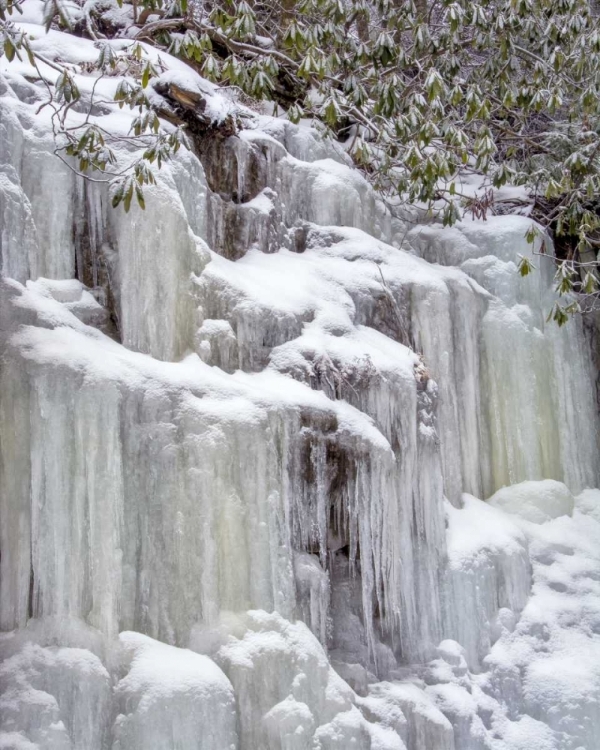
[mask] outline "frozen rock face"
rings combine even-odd
[[[146,210],[112,211],[103,187],[80,182],[54,155],[47,121],[34,115],[40,91],[10,65],[0,77],[0,623],[0,748],[89,750],[302,750],[592,750],[600,744],[600,699],[598,603],[598,491],[588,489],[598,484],[596,407],[590,353],[578,322],[561,331],[543,324],[550,293],[546,272],[521,282],[515,272],[517,253],[528,254],[523,217],[499,217],[449,228],[411,225],[383,205],[340,148],[309,129],[244,112],[246,128],[238,137],[201,139],[161,170],[157,185],[146,189]],[[79,39],[73,65],[97,52]],[[198,80],[217,109],[220,95]],[[105,127],[118,127],[109,114],[99,116]]]
[[[81,322],[39,284],[8,282],[3,290],[5,321],[14,315],[4,351],[2,425],[14,439],[3,445],[3,466],[23,464],[23,476],[3,470],[3,539],[2,616],[5,629],[25,625],[29,617],[79,616],[110,635],[131,627],[182,646],[196,620],[212,623],[221,611],[261,606],[291,616],[296,612],[311,612],[311,625],[325,638],[329,613],[328,564],[335,555],[340,576],[354,579],[363,656],[374,662],[377,631],[400,634],[400,618],[405,616],[404,649],[432,648],[418,631],[415,590],[393,585],[404,561],[417,584],[432,584],[426,601],[440,629],[439,585],[433,565],[443,544],[441,512],[438,529],[422,519],[420,545],[432,544],[431,554],[411,549],[410,508],[416,496],[405,492],[401,505],[395,456],[386,438],[360,410],[270,370],[261,375],[226,378],[193,356],[180,364],[161,363],[128,350]],[[294,553],[317,550],[310,560],[316,585],[294,573]],[[417,387],[413,377],[413,430],[418,430]],[[75,550],[82,567],[74,568],[62,549]],[[28,531],[24,538],[9,533],[14,524]],[[379,565],[387,558],[393,567],[382,577]],[[407,546],[404,552],[394,550],[401,533]],[[239,440],[240,450],[232,455],[226,446]],[[70,448],[73,435],[80,437],[73,453]],[[66,360],[56,356],[60,349],[70,352]]]
[[[430,261],[459,267],[493,295],[477,328],[480,344],[475,377],[440,379],[440,423],[451,430],[446,441],[442,432],[442,451],[446,465],[459,465],[457,458],[462,455],[462,471],[457,481],[462,489],[479,497],[488,497],[501,487],[525,480],[553,479],[564,482],[575,492],[598,484],[597,461],[598,442],[590,354],[581,321],[577,319],[568,332],[546,322],[545,317],[552,304],[552,265],[544,258],[531,256],[543,241],[550,247],[549,238],[538,238],[533,249],[524,238],[531,221],[519,216],[497,216],[482,222],[464,222],[448,231],[433,227],[419,227],[411,232],[410,241],[420,255]],[[450,438],[455,422],[443,417],[451,409],[479,417],[479,453],[462,448],[463,434],[474,434],[474,428],[460,430],[460,440]],[[515,273],[519,255],[531,257],[538,270],[533,278],[521,278]],[[476,410],[458,393],[452,392],[457,386],[468,394],[477,393]],[[434,358],[447,350],[436,346]]]

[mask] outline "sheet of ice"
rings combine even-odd
[[[531,218],[513,216],[490,216],[487,220],[463,221],[450,230],[432,226],[415,228],[410,235],[410,243],[420,255],[431,262],[458,266],[494,296],[475,333],[481,340],[479,355],[463,380],[477,396],[478,408],[459,409],[462,414],[481,413],[478,424],[459,431],[460,435],[477,433],[481,459],[472,462],[473,451],[463,452],[462,488],[478,496],[489,496],[500,487],[526,480],[550,478],[565,482],[574,492],[597,485],[598,430],[589,349],[580,320],[563,329],[544,320],[553,305],[551,243],[548,237],[539,236],[532,247],[524,237],[532,223]],[[442,423],[454,424],[443,415],[458,400],[445,392],[446,379],[440,378],[440,415]],[[520,255],[531,258],[537,269],[532,276],[521,278],[515,269]],[[544,241],[548,257],[534,256]]]
[[[273,371],[224,377],[194,356],[179,364],[162,363],[128,350],[85,325],[47,292],[47,282],[23,288],[14,282],[4,292],[6,320],[13,314],[18,332],[7,341],[7,365],[3,370],[2,421],[16,439],[2,448],[5,465],[28,461],[21,477],[3,471],[5,536],[2,562],[8,569],[2,580],[4,626],[24,625],[28,616],[69,615],[83,617],[108,634],[132,626],[171,642],[184,643],[194,622],[214,619],[220,610],[264,606],[292,615],[296,601],[292,555],[321,540],[321,560],[327,556],[326,487],[334,480],[340,483],[339,521],[361,548],[364,615],[369,647],[373,645],[372,598],[395,602],[391,578],[380,578],[377,566],[393,540],[385,531],[386,521],[395,508],[394,459],[387,440],[367,416],[343,401],[332,402],[323,394]],[[322,469],[315,486],[305,477],[305,451]],[[230,440],[241,441],[248,460],[223,450]],[[35,310],[43,327],[19,327],[19,321]],[[327,476],[332,441],[336,441],[337,476]],[[65,463],[72,434],[81,435],[81,445]],[[30,540],[9,535],[13,518]],[[279,440],[289,441],[290,455],[278,453]],[[84,562],[76,570],[69,565],[71,553]],[[196,586],[196,564],[203,570],[201,587]],[[30,374],[25,382],[19,375],[23,363]],[[22,409],[37,415],[23,423]],[[98,437],[93,450],[88,440],[96,429]],[[29,459],[21,452],[29,444]],[[325,585],[322,606],[327,609]]]

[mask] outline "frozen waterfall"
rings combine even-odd
[[[600,746],[600,502],[598,412],[590,347],[579,319],[561,329],[544,321],[552,299],[551,263],[524,280],[515,272],[518,255],[532,255],[524,236],[532,220],[522,216],[491,216],[446,228],[385,207],[338,147],[307,127],[248,112],[242,133],[179,153],[146,191],[146,209],[113,210],[103,186],[84,182],[56,157],[46,114],[35,115],[40,94],[19,61],[1,59],[0,84],[0,749],[16,750],[597,750]],[[107,127],[120,127],[112,113],[99,115]],[[80,61],[92,43],[78,39]]]

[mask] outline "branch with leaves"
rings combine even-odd
[[[555,256],[547,253],[545,240],[542,240],[539,250],[534,250],[534,255],[555,265],[554,289],[558,297],[548,315],[547,321],[552,320],[561,326],[568,322],[571,316],[577,314],[586,314],[600,309],[600,275],[597,258],[587,261],[572,258],[556,260]],[[536,271],[536,267],[530,257],[519,255],[518,272],[523,278]],[[535,224],[527,232],[527,240],[533,245],[541,231]]]
[[[37,52],[26,34],[18,29],[12,19],[13,14],[21,12],[22,0],[0,0],[0,31],[3,53],[9,61],[26,58],[35,69],[40,81],[44,82],[48,96],[38,109],[38,113],[48,106],[52,110],[51,121],[56,143],[55,153],[68,167],[88,180],[109,185],[114,208],[122,203],[128,212],[134,195],[140,207],[145,208],[143,187],[156,181],[151,167],[154,163],[159,168],[187,142],[181,127],[165,131],[145,92],[151,79],[160,73],[148,59],[139,43],[131,42],[127,51],[117,54],[109,43],[100,43],[98,60],[86,71],[97,76],[91,94],[85,102],[76,81],[76,75],[65,65],[57,64]],[[112,103],[121,108],[125,106],[138,113],[132,120],[129,136],[116,135],[90,120],[92,112],[99,102],[96,89],[99,80],[118,73],[121,77]],[[54,0],[47,0],[45,16],[47,31],[54,22],[70,26],[70,20],[62,5]],[[87,114],[73,123],[68,120],[69,111],[77,104],[84,104]],[[39,66],[48,66],[59,74],[51,85]],[[123,151],[133,154],[133,158],[123,158]]]
[[[298,3],[195,0],[187,6],[171,0],[152,0],[152,14],[136,35],[182,58],[208,79],[237,88],[252,98],[276,100],[294,122],[305,116],[318,120],[329,133],[348,141],[351,154],[379,190],[387,196],[425,204],[449,225],[463,215],[468,199],[460,195],[460,177],[466,168],[483,174],[481,193],[507,185],[523,185],[533,196],[561,196],[560,221],[587,225],[581,207],[584,196],[598,195],[600,184],[600,134],[596,127],[600,98],[600,31],[590,0],[502,0],[475,2],[468,0],[405,2],[398,0],[302,0]]]

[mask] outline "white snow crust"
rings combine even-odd
[[[488,501],[492,505],[501,509],[508,513],[515,514],[526,520],[536,523],[542,523],[563,515],[571,516],[574,508],[574,499],[568,488],[563,484],[550,479],[537,482],[525,482],[498,490]]]

